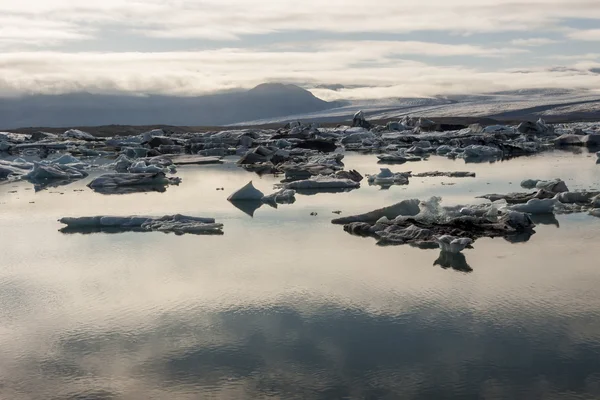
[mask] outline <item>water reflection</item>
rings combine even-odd
[[[438,259],[434,262],[434,266],[440,266],[445,269],[451,268],[457,271],[464,272],[468,273],[474,271],[467,262],[464,253],[454,253],[443,251],[441,251]]]
[[[91,189],[96,193],[106,195],[122,195],[138,193],[148,193],[155,192],[162,193],[166,192],[168,185],[135,185],[133,186],[117,186],[95,187]]]
[[[229,200],[230,203],[235,207],[251,217],[255,217],[254,216],[255,211],[262,207],[265,203],[259,200],[255,201],[248,200],[234,201]]]
[[[13,371],[36,371],[35,384],[23,389],[32,398],[225,398],[309,398],[314,399],[375,398],[442,399],[446,398],[491,399],[574,398],[591,398],[600,394],[599,349],[591,342],[578,342],[556,327],[565,322],[549,317],[536,331],[525,329],[518,322],[519,314],[509,319],[515,322],[499,329],[495,321],[466,310],[453,310],[441,304],[421,304],[411,312],[401,315],[377,315],[324,302],[311,312],[302,312],[286,306],[275,306],[268,308],[239,308],[213,313],[199,311],[192,314],[180,312],[163,315],[153,323],[133,331],[113,330],[83,330],[64,333],[55,344],[51,353],[39,354],[33,350],[19,361],[22,365]],[[4,374],[5,385],[25,377]],[[498,352],[498,343],[503,343],[505,350]],[[13,400],[28,398],[14,394]],[[598,323],[591,323],[598,333]]]
[[[560,228],[560,224],[555,215],[553,214],[533,214],[531,215],[530,216],[531,220],[537,225],[552,225],[558,227],[556,228]]]

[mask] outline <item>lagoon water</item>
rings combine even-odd
[[[0,185],[0,399],[243,399],[250,398],[321,399],[594,399],[600,396],[600,219],[580,214],[537,220],[536,234],[527,242],[511,243],[503,239],[480,239],[458,259],[438,260],[440,250],[421,250],[409,246],[380,247],[371,239],[350,236],[330,221],[337,209],[344,215],[369,211],[406,199],[441,196],[447,205],[476,203],[475,195],[524,191],[518,184],[525,178],[563,178],[571,190],[600,187],[600,168],[593,153],[551,152],[502,162],[473,164],[433,156],[427,161],[389,167],[394,171],[474,171],[478,178],[412,178],[409,185],[382,190],[363,181],[361,189],[340,194],[297,195],[296,204],[259,208],[252,217],[225,201],[228,195],[251,180],[266,194],[279,179],[247,173],[232,164],[178,168],[183,183],[160,194],[97,195],[85,186],[92,177],[69,185],[35,192],[28,182]],[[64,216],[115,215],[164,215],[177,213],[215,218],[225,225],[223,236],[166,235],[161,233],[62,234],[57,219]],[[379,172],[375,156],[347,154],[344,163],[364,174]]]

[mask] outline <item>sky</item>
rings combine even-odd
[[[597,0],[211,0],[109,0],[84,2],[79,0],[0,0],[0,95],[59,94],[72,92],[195,95],[252,87],[265,82],[295,83],[327,100],[450,95],[533,88],[576,88],[600,90],[600,7]],[[320,85],[344,85],[343,89],[332,91]]]

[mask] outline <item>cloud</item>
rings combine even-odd
[[[374,0],[367,2],[360,0],[307,0],[300,2],[293,0],[257,0],[248,5],[248,0],[182,0],[177,2],[165,0],[108,0],[100,2],[77,2],[69,0],[25,0],[17,2],[3,2],[0,6],[0,15],[28,18],[40,18],[55,24],[67,23],[75,25],[81,31],[106,25],[117,26],[132,33],[153,37],[227,39],[238,38],[244,35],[288,31],[399,33],[421,31],[442,31],[462,33],[554,30],[566,18],[600,18],[600,11],[595,0],[528,0],[411,0],[400,2],[389,0]],[[61,31],[57,24],[55,31]]]
[[[333,83],[364,86],[337,91],[314,89],[315,93],[329,100],[344,98],[374,98],[408,96],[430,96],[439,94],[476,93],[503,90],[549,87],[566,88],[583,87],[600,89],[600,77],[588,70],[598,66],[594,63],[580,63],[569,69],[531,68],[525,71],[508,70],[492,71],[459,65],[441,66],[400,58],[398,54],[425,48],[434,53],[444,52],[449,55],[487,53],[477,48],[418,43],[374,42],[344,42],[317,43],[318,51],[271,51],[264,49],[252,49],[231,48],[191,52],[70,53],[50,52],[0,53],[0,93],[62,93],[75,91],[153,93],[184,95],[195,95],[238,88],[249,88],[265,81],[281,81],[313,87],[319,84]]]
[[[514,46],[525,46],[529,47],[560,43],[560,41],[547,38],[531,38],[527,39],[516,39],[511,41],[510,44]]]
[[[600,41],[600,29],[592,29],[590,30],[576,30],[569,33],[568,32],[568,37],[575,40],[588,41]]]

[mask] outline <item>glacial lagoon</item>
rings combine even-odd
[[[0,184],[0,350],[0,397],[8,399],[142,399],[279,398],[536,399],[588,399],[600,397],[600,246],[600,219],[581,213],[534,218],[536,233],[527,241],[514,243],[501,238],[477,240],[473,246],[454,257],[409,246],[377,246],[375,239],[352,236],[331,222],[332,218],[366,212],[411,198],[442,197],[444,205],[477,203],[476,195],[522,191],[519,184],[525,178],[563,179],[572,191],[600,188],[599,169],[593,151],[555,151],[490,163],[471,163],[434,156],[422,162],[388,166],[393,172],[473,171],[477,178],[411,178],[410,184],[383,189],[363,182],[360,189],[337,194],[297,195],[295,204],[241,211],[225,199],[251,180],[257,188],[269,194],[280,178],[247,172],[235,165],[236,158],[226,158],[226,164],[178,167],[182,184],[160,192],[107,195],[93,192],[85,185],[101,172],[91,170],[90,177],[67,185],[35,191],[31,183],[22,181]],[[174,235],[159,233],[62,233],[57,219],[67,216],[114,215],[167,215],[178,214],[215,218],[225,226],[223,236]],[[345,154],[345,168],[375,175],[381,166],[374,155]]]

